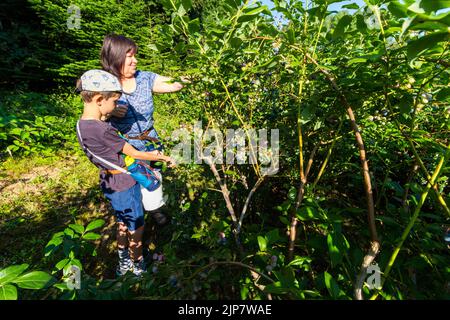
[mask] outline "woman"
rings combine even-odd
[[[122,86],[124,92],[118,101],[118,106],[110,119],[111,124],[121,132],[127,139],[130,144],[140,151],[151,151],[155,149],[155,141],[159,140],[158,134],[154,127],[154,121],[153,117],[154,107],[152,93],[167,93],[179,91],[184,87],[179,82],[169,83],[171,78],[159,75],[152,72],[142,71],[136,69],[137,62],[136,55],[138,48],[134,41],[121,35],[111,34],[105,37],[101,51],[101,62],[104,70],[116,76],[120,79]],[[155,219],[158,224],[164,224],[167,219],[158,209],[164,204],[162,188],[151,192],[142,187],[143,204],[146,211],[150,211],[151,216]]]

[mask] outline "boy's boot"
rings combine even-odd
[[[141,260],[135,261],[134,260],[132,272],[137,276],[140,277],[144,274],[143,273],[147,271],[146,268],[146,266],[143,258],[139,259]]]

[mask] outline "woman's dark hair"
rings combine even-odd
[[[120,79],[122,78],[121,72],[125,61],[126,55],[128,52],[132,51],[136,53],[138,48],[134,41],[124,36],[114,34],[110,34],[105,36],[101,50],[101,63],[104,70],[114,75]]]

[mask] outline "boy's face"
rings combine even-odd
[[[102,98],[100,102],[99,109],[102,115],[106,115],[109,114],[115,109],[117,100],[120,98],[120,94],[117,94],[107,99],[106,98]]]

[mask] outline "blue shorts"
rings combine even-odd
[[[141,189],[140,185],[137,183],[130,188],[123,191],[110,193],[103,193],[110,201],[115,212],[116,217],[118,222],[124,223],[127,227],[129,231],[134,231],[144,225],[144,214],[143,210]]]

